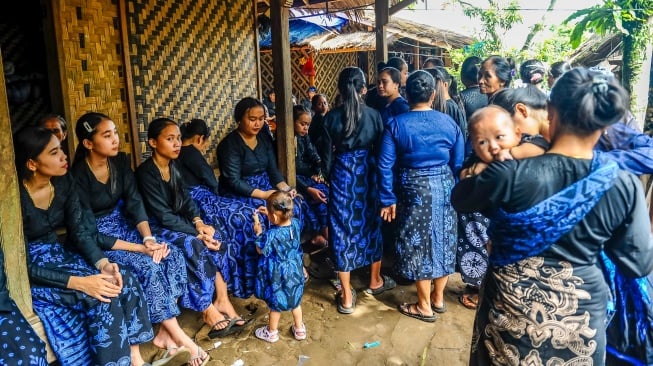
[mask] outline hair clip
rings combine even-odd
[[[608,91],[609,87],[607,78],[603,75],[596,75],[593,77],[592,84],[592,90],[594,94],[606,94]]]
[[[82,122],[83,126],[88,133],[90,133],[94,130],[93,129],[87,121]]]

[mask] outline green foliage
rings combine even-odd
[[[623,61],[622,82],[631,95],[633,91],[632,87],[638,75],[645,57],[646,46],[652,36],[651,27],[649,21],[653,14],[653,0],[604,0],[603,4],[580,10],[574,13],[565,20],[566,24],[576,22],[570,37],[571,44],[575,48],[581,44],[582,37],[587,29],[601,35],[612,33],[622,33],[623,45]]]
[[[452,0],[451,3],[455,2],[461,5],[466,16],[480,22],[482,32],[481,37],[483,54],[495,54],[503,52],[503,40],[505,33],[509,30],[516,24],[522,23],[523,19],[518,10],[519,6],[518,0],[488,0],[488,7],[479,7],[462,0]]]

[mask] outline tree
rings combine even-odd
[[[647,57],[647,47],[650,42],[651,32],[651,20],[653,16],[653,0],[604,0],[603,4],[579,10],[567,18],[565,22],[577,21],[570,37],[571,44],[575,49],[581,42],[581,38],[584,32],[589,29],[601,35],[608,33],[621,33],[623,43],[623,51],[622,84],[631,95],[631,108],[637,110],[635,103],[636,100],[634,86],[639,75],[644,61]]]
[[[487,0],[489,5],[485,8],[477,6],[463,0],[452,0],[451,3],[456,3],[461,6],[465,15],[470,18],[480,21],[482,34],[480,36],[482,48],[481,52],[486,55],[493,54],[502,54],[506,51],[503,46],[503,40],[507,31],[511,29],[516,24],[522,23],[523,19],[519,11],[519,4],[517,0]]]

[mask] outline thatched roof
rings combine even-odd
[[[570,55],[569,60],[574,65],[590,67],[606,61],[613,65],[617,65],[621,63],[622,38],[620,34],[601,36],[594,34],[587,41],[582,44]]]
[[[408,38],[412,40],[419,41],[421,44],[434,46],[447,49],[456,49],[472,44],[476,41],[471,37],[449,30],[447,30],[395,17],[391,17],[386,27],[387,32],[397,38]],[[365,12],[363,17],[357,21],[372,27],[375,25],[375,19],[373,13],[369,12]]]

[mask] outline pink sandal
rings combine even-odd
[[[304,340],[308,337],[307,336],[306,328],[304,323],[302,323],[302,327],[300,328],[296,328],[294,324],[290,327],[296,340]]]
[[[259,328],[255,330],[255,336],[260,339],[268,342],[271,343],[278,342],[279,338],[278,330],[272,331],[271,332],[268,326],[264,326]]]

